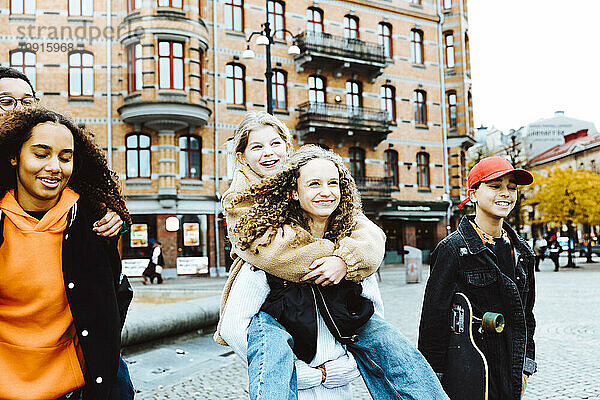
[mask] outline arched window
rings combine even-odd
[[[35,15],[36,11],[36,0],[10,0],[10,13],[14,15],[23,15],[21,14],[30,15]]]
[[[423,64],[424,60],[423,53],[423,32],[414,28],[410,33],[411,60],[414,64]]]
[[[245,105],[245,69],[242,64],[234,63],[230,63],[226,65],[226,100],[228,104],[241,105]]]
[[[384,47],[384,53],[385,57],[392,58],[392,25],[384,22],[380,22],[378,26],[378,43]]]
[[[92,52],[83,50],[77,50],[69,53],[68,61],[69,60],[68,70],[69,72],[69,97],[89,97],[93,96],[94,90],[94,72],[93,74],[94,57]]]
[[[133,92],[142,90],[143,81],[142,68],[142,45],[138,42],[127,46],[127,63],[128,71],[127,69],[128,83],[128,92]]]
[[[307,10],[307,32],[320,33],[324,32],[323,21],[323,12],[320,8],[314,7],[309,7]]]
[[[350,39],[357,39],[359,36],[359,18],[355,16],[349,15],[344,16],[344,37]]]
[[[349,107],[362,107],[362,84],[357,81],[350,80],[346,82],[346,92],[347,90],[346,99],[346,105]]]
[[[414,107],[414,117],[416,125],[427,125],[427,117],[426,96],[426,92],[422,90],[416,90],[413,97]]]
[[[349,150],[350,167],[350,171],[355,180],[359,183],[363,182],[365,177],[365,150],[361,148],[357,147],[351,147]]]
[[[244,26],[244,11],[243,7],[244,3],[243,0],[225,0],[225,25],[226,29],[241,32],[243,32]]]
[[[32,51],[20,49],[16,49],[9,52],[10,61],[10,67],[18,70],[25,74],[29,79],[34,89],[36,88],[36,54]]]
[[[395,88],[390,85],[385,85],[380,88],[380,94],[381,110],[387,112],[388,120],[393,121],[395,120]]]
[[[447,96],[448,106],[448,114],[449,124],[450,128],[456,128],[457,126],[457,96],[455,91],[449,91]]]
[[[285,2],[278,0],[268,0],[267,4],[268,10],[268,21],[270,25],[271,32],[274,32],[278,30],[285,29]],[[284,39],[285,35],[283,31],[280,31],[275,34],[275,38]]]
[[[385,158],[385,162],[384,167],[385,171],[385,176],[390,180],[390,184],[394,186],[398,186],[399,182],[398,161],[398,152],[391,149],[389,149],[384,151]]]
[[[425,152],[419,152],[416,157],[417,161],[417,183],[419,188],[429,188],[430,184],[429,156],[429,154]]]
[[[174,41],[159,41],[158,44],[159,68],[159,89],[184,89],[184,54],[183,43]]]
[[[180,178],[201,179],[202,175],[201,170],[202,172],[201,143],[201,138],[194,135],[188,135],[179,137],[179,174]]]
[[[161,7],[184,8],[183,7],[183,0],[158,0],[158,6]]]
[[[308,77],[309,97],[309,102],[314,103],[326,103],[326,93],[325,89],[326,87],[325,80],[323,77],[316,75],[312,75]]]
[[[449,31],[444,33],[445,54],[446,62],[446,68],[452,68],[455,66],[455,62],[454,43],[453,32]]]
[[[93,0],[69,0],[69,16],[93,16]]]
[[[283,70],[277,69],[273,69],[272,83],[273,109],[287,110],[287,95],[286,91],[287,79],[287,73]]]
[[[151,154],[150,145],[151,143],[150,136],[143,134],[134,133],[126,136],[126,150],[127,178],[151,178]]]

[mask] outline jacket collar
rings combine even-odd
[[[486,250],[487,248],[471,224],[475,217],[474,215],[467,215],[462,218],[459,224],[458,231],[464,240],[468,250],[472,254],[476,254]],[[503,228],[508,235],[513,245],[519,254],[526,254],[533,257],[533,253],[526,243],[505,220],[503,223]]]

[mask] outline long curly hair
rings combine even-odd
[[[355,182],[340,156],[316,145],[305,145],[293,154],[282,171],[243,192],[236,196],[226,210],[232,209],[241,203],[253,201],[250,210],[242,216],[233,228],[233,232],[240,238],[236,245],[242,250],[246,250],[259,238],[266,234],[266,239],[261,241],[254,251],[258,252],[258,247],[270,244],[279,228],[286,224],[304,229],[296,240],[312,240],[307,215],[300,207],[299,201],[292,198],[292,192],[298,188],[298,180],[300,173],[300,169],[310,161],[316,159],[323,159],[333,162],[339,171],[340,203],[328,219],[324,238],[328,239],[336,243],[344,237],[349,235],[354,228],[356,215],[362,210],[361,202]]]
[[[80,195],[82,200],[90,204],[95,217],[100,218],[106,213],[106,207],[116,212],[127,225],[131,225],[131,217],[127,209],[124,198],[119,187],[117,175],[109,169],[105,155],[100,148],[95,145],[91,134],[78,126],[68,117],[42,107],[27,107],[6,112],[0,119],[0,198],[4,197],[7,191],[16,188],[16,167],[11,165],[10,159],[18,159],[23,144],[31,138],[33,130],[37,125],[50,122],[62,125],[72,133],[74,142],[73,171],[67,185]]]

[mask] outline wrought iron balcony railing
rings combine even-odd
[[[305,31],[296,36],[296,42],[302,53],[311,52],[316,52],[343,57],[359,59],[365,62],[372,62],[386,64],[386,59],[384,46],[379,44],[366,42],[359,39],[354,39],[337,36],[327,33]]]
[[[321,120],[330,122],[351,123],[358,125],[383,125],[387,128],[390,123],[388,111],[375,108],[370,108],[320,102],[307,102],[299,105],[297,108],[300,114],[300,120]]]
[[[358,189],[361,194],[365,196],[390,196],[392,191],[399,188],[392,177],[355,177],[355,181]]]

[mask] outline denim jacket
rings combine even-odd
[[[446,352],[449,339],[449,311],[454,293],[462,292],[471,300],[474,316],[481,318],[486,311],[503,313],[506,325],[503,333],[495,334],[474,332],[474,341],[487,358],[490,386],[490,398],[495,398],[519,400],[522,388],[522,374],[530,375],[536,371],[534,333],[536,322],[532,311],[535,298],[534,265],[534,254],[526,242],[505,222],[503,228],[507,232],[514,251],[514,280],[501,272],[495,253],[485,245],[471,223],[473,216],[465,216],[460,222],[458,229],[439,243],[431,256],[431,272],[426,288],[420,324],[418,346],[436,373],[444,373]]]

